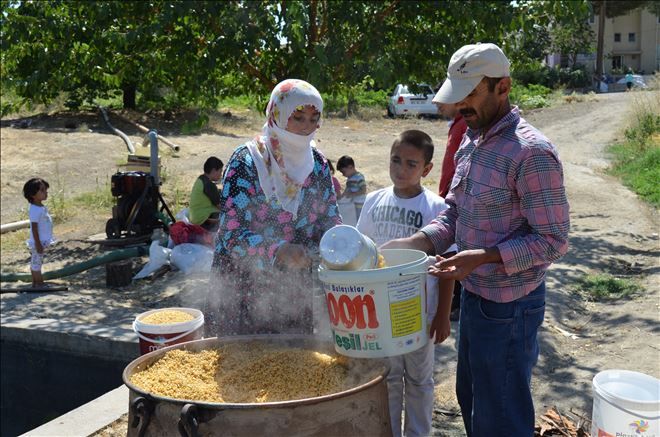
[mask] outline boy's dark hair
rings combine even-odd
[[[329,159],[327,159],[328,164],[330,172],[333,173],[335,172],[335,169],[331,160]]]
[[[337,162],[337,168],[340,172],[343,168],[350,166],[355,167],[354,159],[347,155],[343,155],[345,156],[340,157]]]
[[[204,173],[209,173],[214,170],[220,170],[223,168],[224,164],[220,159],[214,156],[212,156],[207,159],[204,165]]]
[[[406,130],[400,134],[398,138],[393,142],[392,148],[404,143],[411,145],[417,149],[423,151],[424,154],[425,164],[431,163],[434,152],[434,145],[430,136],[424,132],[419,130]]]
[[[26,199],[31,203],[32,203],[34,197],[41,188],[43,184],[46,188],[50,188],[48,182],[41,178],[32,178],[25,183],[23,189],[23,194]]]

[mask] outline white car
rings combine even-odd
[[[429,85],[425,84],[414,84],[410,85],[398,84],[392,93],[389,97],[387,112],[389,116],[422,115],[438,116],[438,110],[436,106],[432,101],[435,93]]]

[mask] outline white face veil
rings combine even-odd
[[[282,207],[296,218],[301,196],[301,188],[314,167],[312,148],[316,146],[313,140],[315,132],[308,135],[298,135],[286,130],[289,118],[298,108],[312,106],[321,114],[323,109],[323,102],[319,92],[309,83],[296,79],[287,79],[276,86],[273,90],[266,110],[267,120],[263,128],[262,136],[248,146],[257,169],[260,184],[267,198],[275,197]]]

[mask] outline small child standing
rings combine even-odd
[[[389,174],[394,185],[368,194],[357,224],[358,230],[369,237],[379,246],[393,239],[412,235],[447,208],[443,199],[433,192],[421,186],[421,179],[429,174],[433,166],[432,161],[434,146],[432,140],[426,133],[418,130],[409,130],[402,133],[393,143],[390,153]],[[401,416],[405,397],[405,423],[404,436],[427,436],[431,434],[434,393],[433,368],[434,364],[434,344],[442,343],[450,334],[449,317],[454,281],[442,280],[427,274],[426,293],[427,320],[430,326],[430,339],[428,343],[415,351],[389,358],[391,368],[387,379],[390,415],[394,437],[402,435]],[[449,251],[456,251],[453,246]]]
[[[367,185],[364,176],[356,170],[354,160],[350,156],[344,155],[337,162],[337,170],[342,173],[343,176],[347,178],[346,187],[342,196],[343,199],[350,199],[355,206],[356,218],[359,218],[365,200]]]
[[[27,244],[31,252],[31,262],[30,267],[32,278],[32,284],[33,288],[41,287],[45,286],[41,269],[42,269],[44,253],[46,248],[54,243],[52,228],[53,228],[52,219],[47,208],[43,203],[48,197],[48,191],[49,185],[44,179],[38,178],[33,178],[26,182],[23,188],[23,194],[30,204],[29,209],[30,235]]]

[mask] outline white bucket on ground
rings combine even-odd
[[[428,342],[428,336],[426,320],[426,272],[428,263],[426,254],[420,251],[404,249],[386,249],[379,252],[384,256],[387,268],[355,271],[330,270],[320,266],[319,277],[323,284],[333,340],[337,352],[347,356],[359,358],[378,358],[400,355],[416,350]]]
[[[599,373],[593,378],[593,407],[591,437],[660,437],[660,380],[642,373],[624,370],[607,370]]]
[[[133,323],[133,328],[139,340],[140,351],[141,355],[172,345],[199,339],[202,337],[204,321],[203,313],[196,309],[175,307],[177,308],[164,308],[147,311],[138,315]],[[149,324],[142,322],[144,318],[154,313],[164,311],[180,311],[188,313],[194,317],[192,320],[183,322],[166,324]]]

